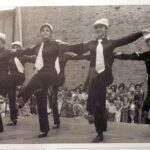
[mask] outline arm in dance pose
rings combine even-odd
[[[150,58],[150,51],[147,52],[139,53],[137,53],[135,52],[131,54],[115,53],[114,57],[117,59],[124,60],[137,60],[135,61],[139,60],[144,61]]]
[[[101,43],[104,44],[104,49],[106,50],[108,49],[113,50],[117,47],[123,46],[127,44],[131,43],[135,41],[139,38],[143,36],[142,32],[140,31],[124,37],[120,39],[114,40],[103,39],[104,42]],[[96,40],[92,40],[85,42],[77,44],[70,45],[68,44],[62,44],[60,43],[59,45],[63,46],[59,49],[62,50],[65,52],[73,52],[81,55],[82,54],[87,52],[96,48],[95,45],[97,45],[97,38]]]
[[[69,54],[64,54],[68,56],[68,60],[90,60],[90,54],[83,55]]]

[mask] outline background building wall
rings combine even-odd
[[[6,46],[7,48],[11,48],[10,42],[11,44],[14,39],[14,25],[15,13],[15,9],[10,9],[10,10],[4,7],[3,10],[1,7],[0,10],[0,32],[5,33],[6,35]]]
[[[92,39],[94,36],[92,25],[94,21],[100,18],[105,17],[110,21],[109,38],[113,39],[117,39],[125,36],[137,31],[150,27],[150,6],[89,6],[81,7],[83,6],[77,7],[78,6],[70,7],[21,7],[22,13],[23,39],[24,47],[28,47],[33,45],[37,43],[40,39],[39,34],[39,29],[41,25],[46,22],[51,23],[54,28],[54,34],[53,39],[60,39],[64,41],[72,43],[76,43]],[[137,83],[146,81],[146,71],[144,63],[145,62],[115,60],[113,67],[114,83],[119,83],[124,82],[127,84],[131,82]],[[84,83],[87,73],[89,65],[88,61],[82,60],[84,61],[72,61],[68,62],[66,68],[65,72],[66,76],[66,81],[65,86],[69,88],[73,88],[80,84],[80,83]],[[126,53],[130,53],[134,51],[146,51],[147,49],[146,45],[143,38],[142,38],[129,45],[118,48],[114,51],[120,51]],[[32,67],[31,65],[27,65],[28,68],[30,68],[27,72],[27,80],[31,73]]]

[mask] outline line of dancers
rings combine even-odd
[[[90,65],[87,79],[86,84],[88,92],[87,109],[90,115],[94,115],[94,123],[97,135],[92,141],[94,143],[103,141],[104,138],[103,133],[107,130],[106,99],[106,87],[113,83],[112,66],[115,58],[124,60],[128,59],[137,60],[141,60],[145,61],[147,68],[148,75],[150,72],[149,68],[150,60],[150,51],[143,53],[139,54],[135,53],[131,54],[118,54],[113,52],[115,48],[123,46],[131,43],[143,36],[144,37],[149,48],[150,46],[150,31],[146,30],[140,31],[127,36],[116,40],[112,40],[108,39],[108,35],[109,21],[105,18],[94,21],[93,28],[96,38],[88,41],[77,44],[71,44],[58,40],[53,40],[53,28],[51,24],[46,23],[41,26],[40,29],[41,42],[30,48],[22,49],[22,45],[17,43],[13,43],[12,46],[14,46],[12,50],[5,49],[5,43],[6,39],[5,34],[1,33],[0,34],[0,94],[5,97],[8,95],[9,99],[10,111],[10,121],[7,125],[17,125],[17,111],[24,106],[31,96],[35,93],[37,101],[39,119],[40,129],[40,133],[38,136],[39,138],[46,137],[50,129],[49,124],[47,110],[47,94],[49,93],[50,97],[53,101],[54,123],[54,128],[60,128],[60,121],[58,113],[57,102],[57,89],[65,83],[65,74],[64,76],[66,62],[69,60],[75,60],[86,59],[90,61]],[[16,104],[16,90],[17,86],[23,83],[25,79],[24,68],[24,64],[27,62],[31,62],[35,63],[35,71],[33,76],[29,82],[23,88],[18,95]],[[149,117],[150,116],[149,112],[150,108],[150,87],[149,85],[148,95],[143,107],[143,112],[147,113]],[[2,127],[2,121],[0,117],[0,124]],[[86,55],[84,53],[88,52],[88,50],[90,54]],[[146,121],[150,124],[148,117],[147,116],[148,121]],[[148,77],[148,84],[150,80]]]

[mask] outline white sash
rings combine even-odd
[[[20,61],[16,56],[14,59],[17,69],[20,73],[24,73],[24,67]]]
[[[60,72],[59,57],[58,56],[55,62],[55,68],[58,75]]]

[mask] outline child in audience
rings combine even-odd
[[[107,101],[106,110],[107,108],[108,114],[108,120],[110,121],[114,121],[115,119],[116,108],[114,104],[113,100],[109,100],[111,101]]]
[[[121,118],[122,122],[126,122],[127,123],[129,119],[128,116],[129,112],[129,108],[130,104],[128,98],[129,97],[123,97],[123,107],[121,116],[123,116]]]
[[[134,83],[130,83],[129,88],[130,93],[131,91],[135,92],[135,84]]]
[[[118,86],[117,92],[116,90],[116,95],[119,96],[125,92],[125,85],[126,84],[122,83]]]
[[[135,116],[136,106],[134,100],[132,100],[130,106],[130,113],[131,123],[134,123],[135,121]]]
[[[83,106],[79,103],[79,99],[77,98],[76,97],[75,102],[73,106],[74,117],[75,116],[83,116],[84,114],[84,110]]]
[[[120,96],[119,95],[116,99],[115,104],[116,108],[115,119],[116,122],[121,122],[121,112],[123,107],[123,103]]]

